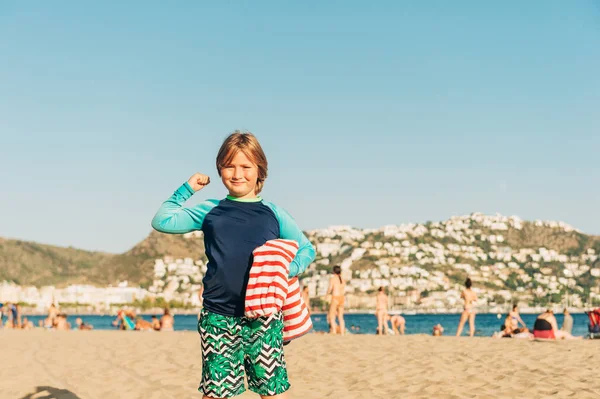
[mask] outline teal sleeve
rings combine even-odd
[[[184,207],[183,203],[191,197],[195,193],[187,182],[186,182],[168,199],[163,203],[155,215],[151,224],[154,229],[163,233],[180,234],[202,229],[202,225],[204,218],[208,212],[218,204],[219,200],[208,200],[191,208]]]
[[[311,243],[298,226],[293,218],[284,210],[275,206],[274,204],[265,202],[265,204],[271,208],[279,222],[280,230],[280,238],[285,239],[293,240],[297,242],[299,246],[298,252],[290,265],[289,272],[289,277],[294,277],[305,271],[306,269],[315,258],[315,249]]]

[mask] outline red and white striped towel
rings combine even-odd
[[[245,300],[245,317],[254,318],[270,315],[279,311],[283,312],[284,327],[283,334],[283,341],[287,342],[299,337],[310,331],[312,327],[312,322],[309,315],[307,306],[301,297],[298,277],[288,278],[289,266],[298,251],[298,243],[292,240],[276,239],[267,242],[253,251],[254,259],[250,271]]]

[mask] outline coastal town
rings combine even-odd
[[[518,303],[525,313],[550,304],[557,304],[582,309],[600,304],[600,263],[597,247],[585,247],[561,252],[560,248],[511,245],[525,228],[530,228],[529,234],[582,234],[564,222],[548,221],[526,222],[515,216],[473,214],[464,216],[455,216],[446,221],[383,226],[377,229],[360,229],[349,226],[333,226],[306,232],[315,247],[318,256],[301,277],[301,285],[308,286],[313,310],[324,309],[331,268],[335,265],[341,266],[343,278],[348,282],[346,287],[347,307],[351,310],[362,311],[374,308],[374,294],[380,286],[388,291],[392,310],[425,313],[453,313],[461,310],[460,294],[462,281],[469,276],[479,297],[478,308],[491,313],[504,311],[513,303]],[[178,304],[189,309],[201,307],[202,280],[206,271],[206,258],[203,253],[198,259],[166,257],[154,259],[152,285],[141,287],[123,280],[111,286],[72,285],[62,288],[51,286],[21,286],[11,282],[0,282],[0,296],[4,301],[19,302],[30,308],[42,311],[52,303],[83,307],[88,311],[103,312],[115,307],[160,299],[162,303]],[[201,240],[202,232],[195,232],[184,235],[189,240]]]

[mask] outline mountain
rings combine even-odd
[[[82,250],[70,247],[67,248],[19,240],[0,238],[0,281],[5,280],[12,281],[20,285],[32,285],[36,286],[53,285],[61,287],[71,284],[87,284],[104,286],[126,280],[134,284],[148,285],[152,277],[154,259],[166,256],[200,258],[204,256],[203,240],[195,237],[187,238],[181,235],[171,235],[152,231],[148,237],[123,254],[112,254]]]
[[[317,257],[303,280],[304,284],[314,284],[318,297],[325,294],[329,273],[333,265],[341,265],[343,277],[348,281],[347,292],[370,295],[382,285],[396,296],[413,296],[412,302],[440,309],[457,304],[459,291],[467,277],[486,295],[485,302],[491,304],[517,299],[527,303],[540,305],[561,302],[564,298],[577,306],[590,302],[600,303],[600,237],[585,234],[562,222],[550,221],[524,221],[515,216],[473,214],[469,215],[455,216],[446,221],[384,226],[378,229],[356,229],[349,226],[335,226],[309,232],[309,239],[316,245]]]

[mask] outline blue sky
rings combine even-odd
[[[600,197],[598,152],[600,139],[600,1],[416,2],[311,1],[299,2],[180,2],[173,4],[156,1],[57,2],[0,0],[0,208],[2,212],[0,236],[110,252],[124,252],[148,235],[152,216],[163,201],[196,170],[213,176],[213,183],[188,203],[226,195],[213,164],[220,143],[233,129],[247,129],[257,134],[268,156],[270,171],[262,197],[287,209],[304,230],[336,224],[370,227],[447,218],[476,211],[520,216],[525,219],[563,220],[588,233],[600,234]]]

